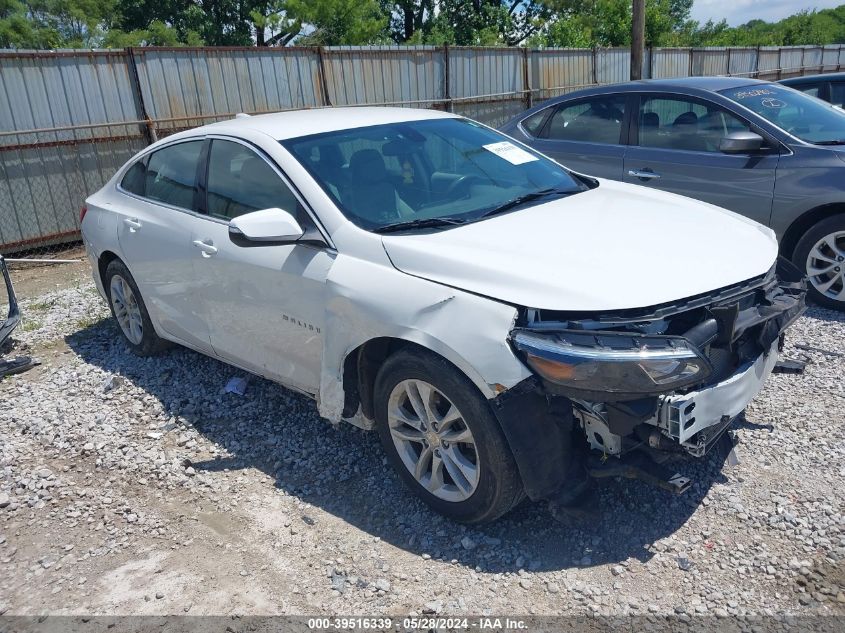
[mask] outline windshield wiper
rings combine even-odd
[[[388,233],[411,229],[440,227],[444,226],[465,224],[466,220],[458,218],[446,217],[435,217],[429,218],[417,219],[393,223],[389,224],[373,229],[373,233]]]
[[[831,145],[845,145],[845,139],[836,139],[832,140],[818,141],[812,143],[818,145],[826,146]]]
[[[512,199],[483,213],[480,218],[487,217],[505,212],[523,204],[554,194],[567,195],[575,192],[552,188],[549,188],[525,194]]]

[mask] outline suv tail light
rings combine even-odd
[[[79,218],[80,224],[81,224],[85,217],[87,213],[88,209],[87,204],[83,204],[80,210],[80,214]]]

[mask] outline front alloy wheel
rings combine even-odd
[[[390,396],[388,406],[388,422],[395,447],[403,463],[418,483],[435,496],[446,501],[464,501],[472,495],[477,487],[479,478],[478,457],[473,436],[457,407],[433,385],[421,380],[405,380],[395,386]]]
[[[432,508],[450,518],[467,523],[492,521],[512,509],[523,497],[523,488],[514,459],[489,403],[468,377],[443,358],[415,345],[390,355],[380,369],[375,382],[374,403],[377,426],[381,442],[393,467],[411,490]]]
[[[836,301],[845,301],[845,231],[837,231],[821,238],[811,249],[806,261],[806,268],[809,280],[813,287],[822,295]]]
[[[802,237],[796,246],[792,260],[794,264],[803,270],[808,279],[808,295],[814,302],[825,307],[841,310],[845,310],[845,213],[826,218],[810,228]]]

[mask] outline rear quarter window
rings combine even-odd
[[[127,171],[121,181],[121,188],[128,192],[141,196],[144,196],[144,188],[146,177],[146,166],[147,156],[135,162]]]
[[[548,109],[544,109],[521,121],[521,125],[524,130],[532,136],[538,136],[545,118],[548,113]]]

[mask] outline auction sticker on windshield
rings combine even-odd
[[[484,145],[483,148],[493,153],[514,165],[518,165],[538,160],[537,157],[507,141],[500,142]]]

